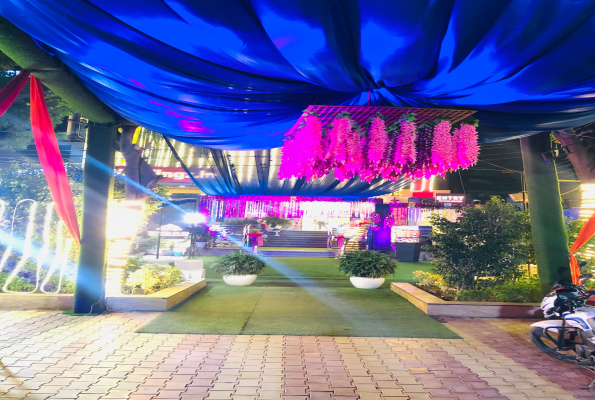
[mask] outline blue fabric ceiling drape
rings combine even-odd
[[[595,121],[595,16],[595,2],[588,0],[280,0],[142,0],[0,0],[0,14],[47,46],[74,71],[95,94],[127,119],[181,141],[217,149],[268,149],[281,146],[283,136],[309,104],[368,104],[368,90],[373,105],[477,109],[482,140],[501,140],[546,130],[574,127]]]

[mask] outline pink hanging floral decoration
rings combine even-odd
[[[460,168],[467,168],[477,163],[479,154],[478,135],[475,127],[467,124],[462,124],[460,128],[455,130],[453,140],[456,145],[456,154],[458,166]]]
[[[346,169],[352,176],[356,175],[361,168],[364,161],[364,157],[362,151],[362,139],[358,131],[354,129],[350,133],[348,137],[347,143],[347,157],[346,161],[344,165]]]
[[[314,169],[315,163],[323,158],[322,147],[322,129],[320,121],[318,117],[314,115],[309,115],[306,119],[305,125],[298,133],[301,142],[299,144],[303,149],[303,157],[301,167],[301,176],[305,176],[307,180],[316,176],[318,172]]]
[[[432,164],[435,169],[435,173],[439,174],[443,176],[448,170],[452,168],[455,160],[455,155],[453,149],[453,138],[450,132],[451,128],[451,124],[447,121],[440,121],[434,128],[434,132],[431,158]]]
[[[279,167],[278,179],[281,180],[285,179],[289,179],[297,173],[295,170],[295,163],[293,162],[294,150],[294,140],[290,138],[286,139],[282,148],[281,149],[281,163]]]
[[[333,121],[333,126],[329,133],[330,135],[330,141],[326,159],[329,163],[331,167],[338,167],[343,165],[347,158],[347,151],[346,142],[351,131],[351,127],[352,123],[350,119],[346,117],[341,117]]]
[[[381,165],[384,161],[389,143],[389,139],[386,131],[385,122],[382,118],[377,117],[372,122],[369,134],[368,149],[367,155],[369,160],[377,167]]]
[[[394,160],[395,164],[403,166],[407,165],[410,162],[416,162],[416,148],[415,144],[416,134],[416,126],[414,122],[402,121],[400,128],[400,134],[397,141]]]

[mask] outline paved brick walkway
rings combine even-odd
[[[131,399],[135,400],[162,399],[316,399],[370,400],[398,398],[423,399],[552,399],[595,398],[595,392],[586,388],[595,374],[585,369],[553,360],[535,351],[527,338],[529,320],[511,320],[447,319],[449,326],[463,337],[459,340],[380,338],[252,336],[170,335],[136,334],[135,329],[154,318],[156,314],[112,314],[95,317],[75,317],[53,312],[31,311],[0,311],[0,399]]]

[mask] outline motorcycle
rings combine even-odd
[[[566,281],[557,282],[552,288],[552,292],[543,299],[541,305],[546,320],[534,323],[530,332],[530,340],[539,350],[548,355],[561,360],[585,366],[595,366],[595,308],[585,304],[588,298],[595,294],[595,290],[588,290],[583,286],[586,281],[593,278],[593,274],[584,274],[579,277],[580,284],[576,285]]]

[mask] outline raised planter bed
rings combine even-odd
[[[475,302],[445,301],[415,286],[408,283],[396,282],[392,282],[390,286],[392,291],[403,297],[430,316],[457,317],[492,318],[542,318],[543,314],[538,303],[511,303],[489,302]]]
[[[179,285],[161,290],[155,293],[147,295],[113,295],[107,297],[107,306],[109,310],[118,312],[133,311],[166,311],[185,300],[201,289],[206,286],[206,279],[202,279],[194,282],[184,282]]]
[[[62,294],[24,293],[0,293],[0,309],[7,310],[69,310],[73,308],[73,302],[74,298],[72,294]]]

